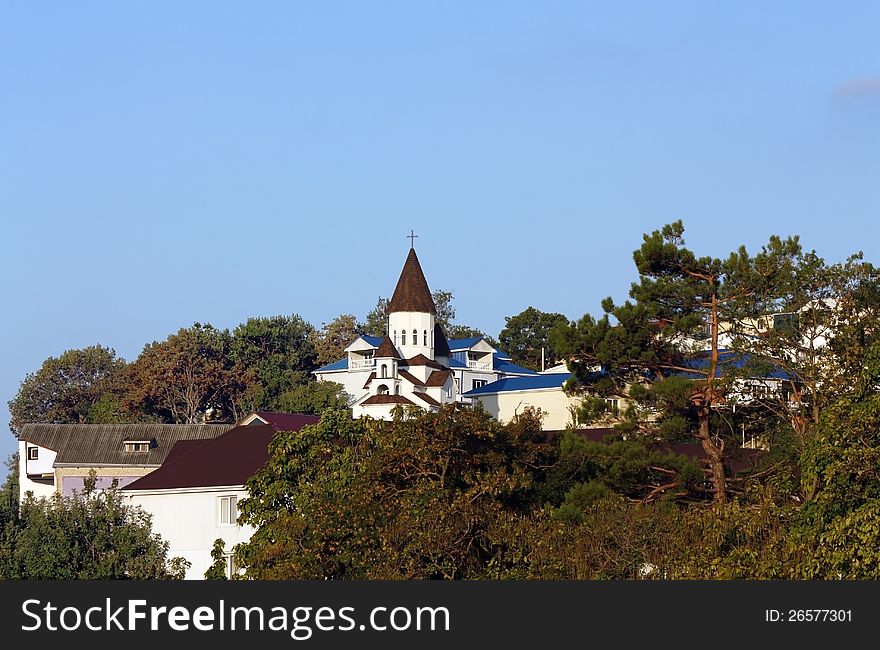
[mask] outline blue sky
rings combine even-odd
[[[681,217],[689,245],[700,253],[722,255],[743,243],[754,251],[772,234],[794,234],[831,261],[859,250],[880,264],[880,244],[873,224],[880,210],[880,3],[707,2],[276,3],[166,2],[4,2],[0,9],[0,289],[5,317],[0,320],[0,395],[5,406],[26,374],[67,349],[102,343],[132,361],[144,345],[198,321],[230,328],[252,316],[297,313],[318,326],[343,312],[364,316],[380,295],[390,295],[406,254],[410,227],[430,285],[455,292],[458,320],[497,335],[505,319],[530,305],[575,317],[598,310],[603,296],[623,297],[635,276],[631,256],[644,233]],[[15,450],[5,408],[0,415],[0,457]]]

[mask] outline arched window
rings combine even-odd
[[[387,376],[387,365],[382,363],[381,368],[381,378],[386,378]]]
[[[406,346],[406,330],[402,330],[401,346],[402,345]]]
[[[380,395],[385,395],[389,394],[389,390],[386,384],[380,384],[377,389],[377,394]]]
[[[397,332],[395,329],[393,332],[393,336],[394,344],[397,345],[398,341],[398,337]]]
[[[424,346],[428,347],[428,337],[427,330],[424,330],[423,335],[423,340]]]
[[[395,385],[395,395],[399,395],[400,393],[400,387],[399,385]]]
[[[412,333],[413,339],[413,345],[418,345],[418,342],[417,331],[415,328]]]

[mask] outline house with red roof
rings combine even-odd
[[[227,575],[231,576],[237,572],[232,559],[232,551],[235,545],[249,540],[254,531],[252,527],[238,524],[238,502],[246,496],[245,482],[264,466],[269,457],[269,444],[278,431],[299,431],[302,427],[318,422],[318,416],[264,412],[259,412],[247,417],[238,425],[218,437],[208,440],[190,440],[177,442],[159,468],[126,486],[121,492],[136,506],[152,515],[152,530],[169,543],[169,557],[182,557],[190,563],[186,579],[201,579],[212,563],[211,552],[215,540],[222,539],[225,543]]]

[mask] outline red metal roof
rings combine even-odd
[[[269,456],[268,446],[278,430],[296,431],[306,425],[318,422],[318,416],[295,415],[299,424],[296,428],[277,430],[271,425],[256,425],[238,426],[211,441],[188,441],[176,444],[166,460],[158,469],[126,486],[125,490],[147,490],[242,485],[266,464]],[[288,420],[284,425],[291,426],[292,421]]]
[[[276,412],[259,411],[255,413],[270,426],[277,431],[297,431],[307,424],[311,424],[317,421],[317,417],[312,415],[295,414]]]

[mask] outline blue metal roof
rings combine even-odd
[[[493,357],[493,369],[498,372],[513,373],[526,374],[533,375],[537,374],[535,371],[512,363],[508,360],[500,357],[497,353]]]
[[[561,388],[567,380],[571,377],[571,373],[559,373],[555,374],[537,374],[525,377],[513,377],[502,379],[464,393],[462,397],[473,397],[504,392],[522,391]]]
[[[466,369],[467,365],[460,360],[453,358],[449,358],[449,367],[457,369]]]
[[[510,361],[511,359],[510,355],[500,350],[496,349],[495,353],[498,358]]]
[[[719,364],[716,370],[716,377],[722,377],[726,368],[743,369],[751,360],[751,355],[743,354],[728,350],[719,350]],[[708,369],[710,362],[709,353],[685,360],[682,364],[686,367],[704,371]],[[771,371],[757,378],[789,380],[789,375],[782,368],[774,367]],[[678,372],[674,375],[690,379],[705,379],[706,374],[699,372]]]
[[[347,357],[317,369],[315,372],[331,371],[336,370],[348,370],[348,359]]]
[[[468,349],[472,347],[482,340],[482,337],[469,337],[471,338],[453,339],[448,340],[448,344],[451,352],[452,351]]]
[[[362,335],[360,337],[375,347],[378,347],[381,343],[384,337],[378,337],[367,335]]]

